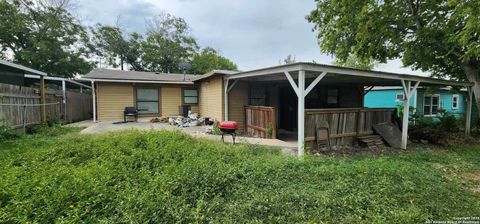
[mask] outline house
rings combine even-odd
[[[443,87],[454,86],[468,89],[466,111],[466,134],[469,134],[470,128],[472,93],[471,89],[472,83],[446,80],[403,74],[373,71],[311,63],[293,63],[241,72],[225,71],[214,71],[198,76],[183,74],[170,74],[97,69],[82,77],[91,81],[94,87],[94,106],[98,107],[95,116],[100,120],[121,119],[124,106],[135,106],[141,110],[142,116],[177,115],[187,107],[203,116],[219,120],[236,120],[239,124],[239,130],[253,136],[283,138],[281,133],[289,133],[296,136],[298,155],[303,155],[305,146],[313,147],[316,137],[316,130],[323,125],[328,124],[334,145],[351,145],[357,137],[373,134],[372,125],[378,123],[392,120],[395,110],[391,108],[364,108],[365,87],[371,88],[375,86],[401,86],[405,95],[403,101],[408,104],[413,100],[412,96],[418,87]],[[408,122],[402,122],[402,149],[407,147]],[[403,121],[408,121],[409,113],[403,113]]]
[[[453,114],[455,117],[460,118],[464,116],[466,108],[466,100],[467,92],[465,88],[459,91],[452,90],[452,88],[436,88],[432,89],[426,88],[417,88],[417,90],[414,94],[413,99],[410,103],[410,107],[414,109],[416,114],[420,115],[422,117],[433,117],[437,116],[438,112],[442,110]],[[404,95],[402,87],[373,87],[365,96],[364,106],[370,108],[397,108],[401,105],[403,105],[403,101]]]

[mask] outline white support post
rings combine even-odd
[[[91,82],[92,88],[92,94],[93,110],[93,122],[97,122],[96,105],[96,90],[93,79]]]
[[[410,100],[412,96],[416,91],[420,83],[420,82],[417,81],[413,87],[412,89],[411,85],[411,81],[409,81],[401,80],[404,92],[403,110],[402,123],[402,133],[401,146],[402,150],[407,148],[408,138],[408,134],[409,114]]]
[[[471,128],[471,121],[472,111],[473,93],[471,87],[467,87],[467,91],[468,93],[467,97],[466,114],[465,134],[467,137],[470,136]]]
[[[228,121],[229,113],[228,115],[229,109],[229,103],[228,101],[229,97],[228,93],[229,93],[228,89],[229,81],[227,78],[225,81],[224,79],[224,120]]]
[[[83,88],[84,87],[80,86],[80,93],[83,93]]]
[[[305,71],[301,69],[298,73],[298,116],[297,114],[298,120],[298,125],[297,129],[298,135],[298,157],[303,157],[305,153],[304,143],[305,135],[304,136],[305,128],[305,107],[304,109],[305,101]]]
[[[66,95],[66,84],[65,80],[62,80],[62,92],[63,98],[64,114],[64,119],[67,120],[67,106],[66,102],[67,104]]]

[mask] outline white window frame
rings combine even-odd
[[[429,95],[424,95],[423,98],[423,116],[426,117],[434,117],[438,114],[438,110],[442,109],[441,108],[441,98],[440,94],[433,94]],[[427,97],[431,97],[432,99],[431,98],[430,110],[430,114],[425,114],[425,98]],[[438,97],[437,113],[433,114],[432,115],[433,98],[434,97]]]
[[[456,110],[459,109],[460,96],[457,94],[453,94],[452,97],[452,109]],[[453,105],[456,103],[456,106]]]
[[[404,93],[396,93],[395,103],[396,102],[403,102],[404,98]],[[402,96],[401,98],[403,99],[401,100],[399,100],[399,96]]]

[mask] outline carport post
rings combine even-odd
[[[298,120],[298,126],[297,130],[298,134],[298,141],[297,145],[298,149],[298,157],[303,157],[305,153],[304,143],[305,135],[304,136],[305,128],[305,110],[304,106],[305,102],[305,93],[304,95],[305,87],[305,71],[301,69],[298,73],[298,116],[297,114]]]
[[[408,136],[408,125],[409,115],[410,99],[415,92],[420,83],[421,82],[417,81],[412,89],[411,85],[411,81],[409,81],[401,80],[404,92],[403,110],[402,125],[402,137],[401,146],[402,150],[407,148]]]
[[[468,86],[467,89],[468,94],[466,98],[467,98],[466,112],[465,117],[466,115],[465,133],[466,136],[470,136],[471,126],[472,107],[473,98],[473,94],[472,90],[470,86]]]
[[[239,80],[234,80],[232,84],[229,87],[229,79],[225,79],[224,84],[224,120],[229,120],[229,93],[234,86],[235,86],[238,81]]]

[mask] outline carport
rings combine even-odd
[[[305,151],[305,99],[312,90],[336,85],[351,86],[357,86],[363,94],[375,86],[402,86],[404,93],[403,105],[408,105],[413,94],[419,86],[451,86],[464,87],[468,90],[466,115],[465,134],[469,136],[470,130],[472,103],[472,89],[473,83],[447,80],[412,75],[374,71],[311,63],[294,63],[292,64],[282,65],[228,75],[224,76],[224,108],[225,120],[228,120],[230,112],[229,94],[240,81],[252,84],[263,82],[267,84],[284,81],[289,83],[297,98],[297,120],[298,156],[303,156]],[[401,149],[407,149],[408,133],[409,107],[403,107]],[[339,110],[343,110],[346,108],[336,108]],[[357,98],[363,101],[363,98]],[[335,108],[328,108],[331,110]]]

